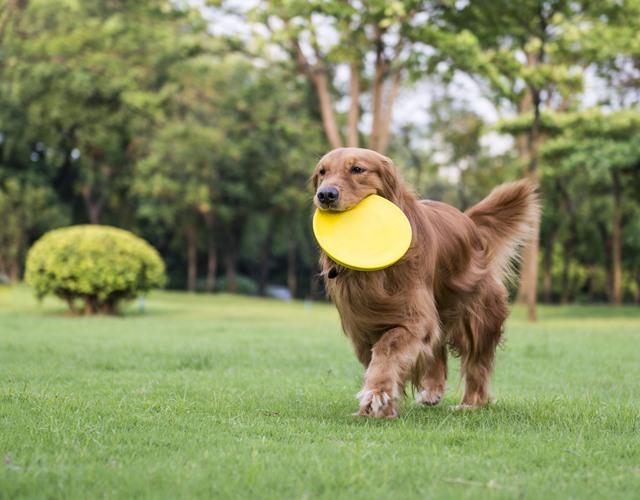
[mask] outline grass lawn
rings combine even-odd
[[[241,297],[154,293],[147,300],[144,315],[134,303],[122,317],[68,318],[61,304],[52,299],[39,306],[25,287],[0,289],[0,498],[392,498],[640,498],[640,308],[581,307],[541,308],[539,324],[529,325],[517,308],[508,323],[505,347],[499,352],[493,386],[496,405],[476,412],[455,412],[449,408],[460,398],[456,361],[452,361],[447,399],[439,408],[420,408],[408,396],[399,419],[392,422],[353,418],[362,371],[340,329],[337,315],[330,305],[279,302]]]

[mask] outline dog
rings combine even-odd
[[[358,415],[382,418],[397,418],[399,401],[408,380],[414,386],[418,404],[436,406],[442,399],[446,388],[448,350],[461,359],[461,374],[465,383],[464,393],[458,408],[478,408],[490,402],[489,385],[496,349],[500,342],[508,312],[508,293],[505,284],[513,275],[512,265],[520,248],[533,234],[540,211],[536,184],[526,179],[498,186],[486,198],[464,212],[444,203],[419,199],[401,178],[390,159],[374,151],[357,148],[340,148],[327,153],[316,165],[311,180],[315,190],[314,203],[319,210],[343,211],[350,209],[370,194],[376,194],[393,202],[404,212],[410,222],[413,234],[409,250],[396,264],[381,270],[365,272],[345,268],[334,262],[322,251],[320,256],[321,274],[327,293],[338,309],[343,330],[352,342],[356,356],[365,369],[363,389],[358,393],[359,407]]]

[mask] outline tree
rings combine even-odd
[[[298,219],[307,201],[304,185],[308,174],[308,152],[317,144],[319,135],[295,81],[286,84],[276,66],[267,71],[258,70],[244,57],[236,54],[215,59],[205,56],[177,66],[168,88],[162,92],[168,96],[164,115],[159,119],[136,169],[136,189],[141,201],[141,215],[170,227],[181,227],[180,236],[186,246],[189,290],[196,289],[199,242],[205,234],[208,257],[207,290],[213,290],[219,249],[225,273],[227,291],[237,291],[238,260],[242,253],[242,243],[249,225],[262,235],[259,256],[261,291],[265,292],[276,226]],[[291,250],[289,283],[295,288],[296,233],[288,232]]]
[[[564,174],[574,176],[580,174],[589,179],[591,193],[607,193],[610,197],[610,221],[605,232],[610,234],[610,256],[611,271],[610,300],[617,305],[622,302],[622,248],[624,239],[623,234],[626,220],[625,213],[625,192],[637,199],[640,195],[637,184],[633,182],[640,174],[640,142],[637,137],[640,132],[640,113],[629,110],[605,114],[598,111],[590,111],[570,115],[561,121],[563,132],[544,147],[545,161]],[[604,238],[605,244],[609,243],[609,238]]]
[[[403,126],[392,145],[392,151],[406,177],[422,196],[445,201],[463,210],[485,197],[498,183],[510,180],[517,172],[517,160],[511,152],[504,154],[492,154],[483,143],[483,137],[491,129],[465,98],[455,97],[447,85],[432,100],[427,113],[430,119],[428,126],[419,131],[412,125]]]
[[[17,282],[21,277],[23,264],[28,246],[35,237],[48,228],[63,225],[68,221],[68,217],[52,189],[40,179],[14,173],[10,176],[2,175],[0,170],[0,275],[6,275],[12,282]]]
[[[181,12],[171,7],[169,2],[113,2],[56,0],[50,1],[32,0],[6,31],[2,72],[4,100],[15,110],[7,119],[3,132],[10,143],[39,144],[48,157],[48,163],[57,169],[64,183],[59,190],[79,197],[84,203],[88,221],[99,223],[108,204],[115,211],[122,206],[136,152],[135,134],[147,125],[150,105],[157,99],[156,93],[171,64],[186,57],[195,47],[189,33],[200,28],[188,18],[190,11]],[[183,34],[177,37],[179,28]]]
[[[366,110],[370,113],[368,148],[383,152],[388,148],[393,108],[402,82],[407,79],[412,68],[419,46],[413,38],[412,21],[428,2],[416,0],[386,2],[381,0],[355,1],[343,1],[269,0],[258,4],[248,15],[250,21],[260,23],[270,34],[269,41],[279,45],[296,63],[298,70],[313,87],[327,141],[332,148],[361,145],[361,113]],[[340,101],[348,95],[349,103],[346,118],[346,133],[343,133],[343,116],[338,111]],[[342,70],[349,74],[348,91],[339,85],[336,76]]]
[[[149,146],[149,155],[139,162],[136,167],[137,180],[135,190],[141,200],[140,216],[154,223],[159,223],[176,228],[176,236],[185,242],[187,261],[187,290],[196,291],[198,242],[200,238],[200,227],[204,224],[210,236],[213,235],[214,210],[211,201],[215,199],[216,167],[216,156],[212,154],[212,146],[220,143],[222,134],[217,129],[190,122],[167,123],[154,135]],[[216,263],[216,251],[215,242],[210,243],[209,269],[210,277],[208,287],[213,291]]]
[[[622,2],[610,2],[606,1],[584,2],[585,13],[583,21],[569,26],[568,38],[575,52],[584,64],[596,70],[597,75],[607,86],[607,93],[601,96],[602,103],[614,109],[630,108],[640,103],[640,45],[638,41],[640,30],[640,3],[636,0],[630,0]]]
[[[277,237],[284,238],[286,258],[286,281],[292,295],[297,295],[297,265],[301,248],[300,241],[303,237],[300,228],[302,222],[307,223],[310,209],[310,196],[305,188],[312,166],[323,151],[321,130],[309,109],[307,96],[299,82],[288,78],[290,71],[289,67],[272,64],[268,71],[254,71],[254,78],[248,79],[240,86],[233,80],[238,95],[229,102],[229,113],[236,109],[236,123],[229,132],[229,137],[238,149],[239,154],[235,162],[227,168],[224,182],[237,188],[225,190],[227,194],[223,198],[228,219],[226,234],[233,235],[234,246],[238,249],[245,236],[247,225],[259,214],[263,237],[259,259],[259,289],[264,294],[269,276],[270,261],[273,250],[279,247]],[[237,252],[229,253],[228,273],[237,259]]]
[[[535,179],[538,175],[539,151],[542,141],[542,112],[544,108],[566,108],[573,96],[581,87],[581,73],[579,65],[572,59],[566,37],[566,26],[581,14],[581,5],[562,0],[529,0],[517,3],[501,0],[488,5],[480,2],[442,3],[433,12],[432,22],[422,28],[422,39],[438,49],[431,61],[431,66],[441,71],[445,77],[450,77],[457,71],[462,71],[477,79],[487,94],[498,105],[507,104],[513,111],[531,116],[530,125],[524,134],[516,135],[516,145],[527,175]],[[521,275],[521,297],[527,302],[529,319],[536,320],[538,241],[536,228],[536,236],[525,249]]]

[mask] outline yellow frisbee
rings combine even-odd
[[[372,271],[389,267],[402,258],[410,246],[412,235],[410,222],[400,208],[388,200],[377,195],[370,195],[351,209],[340,212],[316,210],[313,219],[313,232],[320,246],[332,260],[345,267],[361,271]]]

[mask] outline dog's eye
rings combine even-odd
[[[322,176],[325,174],[325,169],[323,168],[322,167],[319,171],[319,175]]]
[[[362,167],[355,165],[351,167],[351,173],[356,174],[360,174],[366,171],[365,170],[363,167]]]

